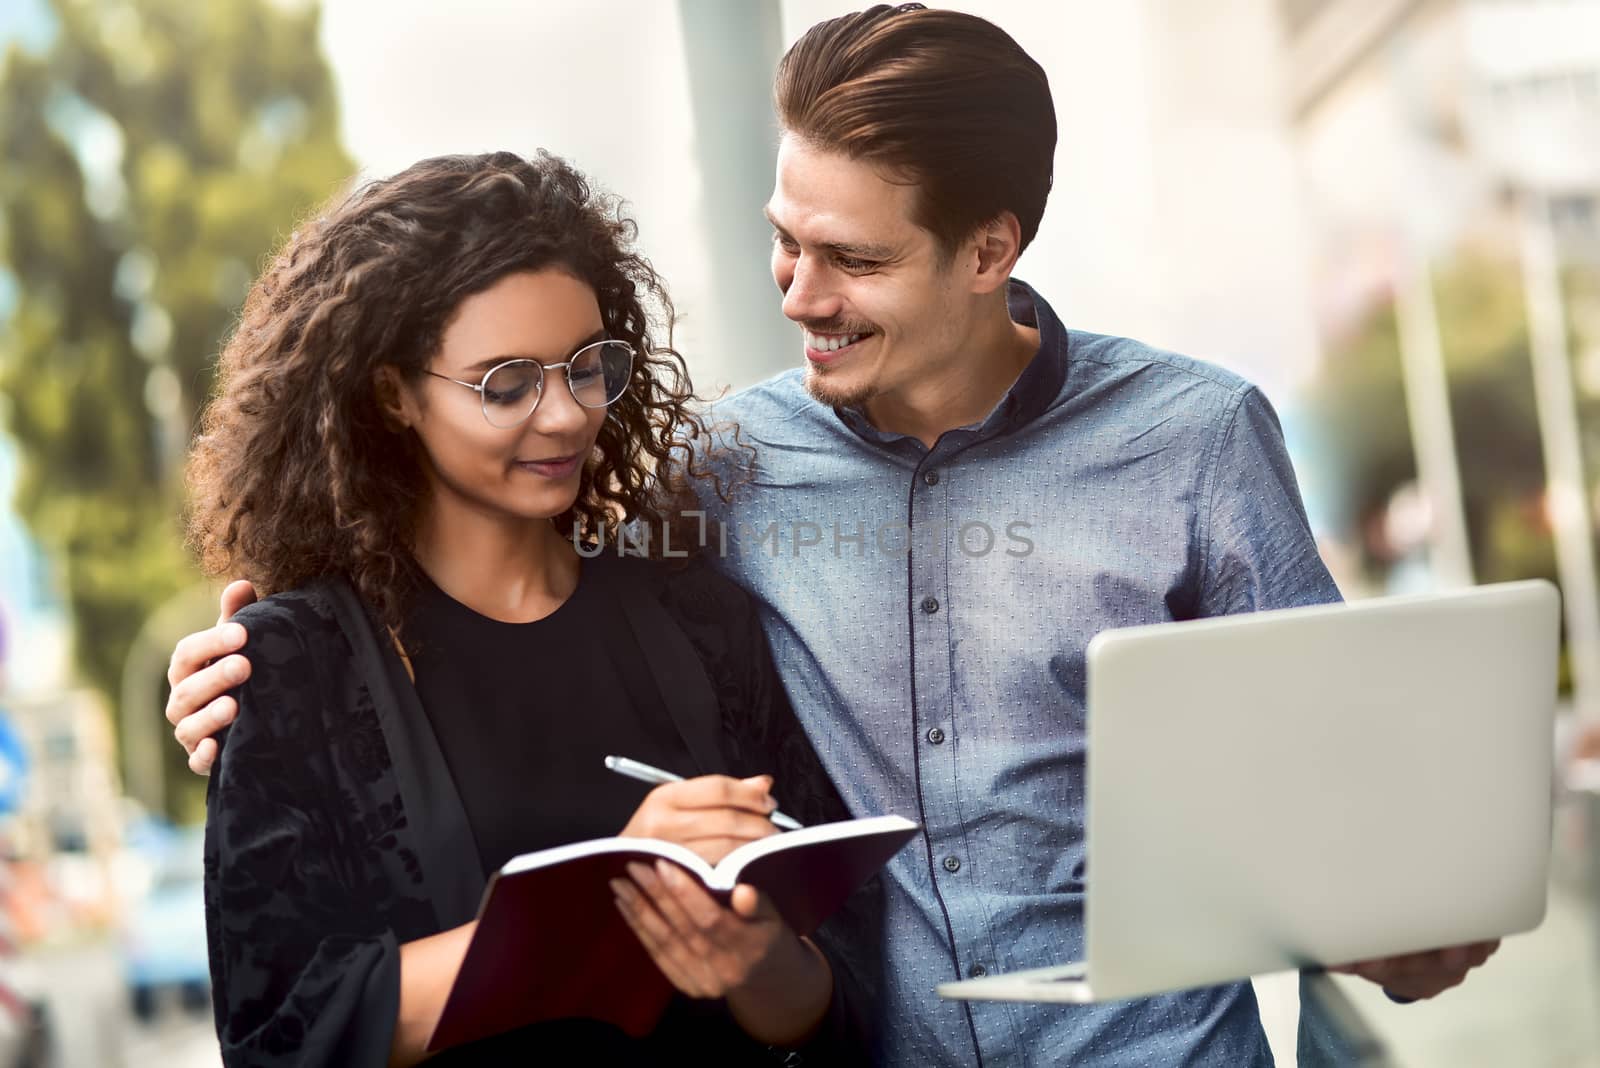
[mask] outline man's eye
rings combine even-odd
[[[798,251],[798,247],[796,243],[793,239],[776,232],[772,236],[772,241],[782,249],[786,253],[793,254]]]
[[[859,272],[869,271],[878,266],[875,262],[840,256],[836,260],[837,264],[846,271]]]

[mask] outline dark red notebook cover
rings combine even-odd
[[[628,840],[614,839],[592,843],[608,851],[541,864],[517,857],[489,881],[477,927],[428,1048],[434,1051],[552,1018],[585,1017],[610,1022],[636,1038],[652,1032],[672,997],[672,988],[615,909],[609,879],[627,877],[625,866],[630,860],[653,864],[661,855]],[[797,934],[809,934],[915,834],[916,824],[890,817],[813,828],[763,840],[772,851],[745,861],[738,878],[766,892]]]

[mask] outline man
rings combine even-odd
[[[854,812],[914,814],[925,835],[891,862],[880,1058],[892,1064],[1270,1064],[1249,984],[1087,1007],[942,1002],[930,991],[941,980],[1081,959],[1084,875],[1084,652],[1094,633],[1110,627],[1331,601],[1339,595],[1316,553],[1272,408],[1252,386],[1221,370],[1127,340],[1067,330],[1041,296],[1009,275],[1036,232],[1051,182],[1056,120],[1044,72],[1000,29],[971,15],[885,5],[814,26],[781,61],[774,92],[783,134],[768,216],[773,226],[772,270],[804,351],[805,366],[729,399],[714,414],[755,449],[754,472],[727,471],[733,492],[702,501],[710,556],[755,595],[787,690],[822,759]],[[220,627],[179,644],[168,712],[198,771],[216,754],[206,735],[226,720],[239,656],[200,666],[239,647]],[[1487,944],[1360,967],[1399,997],[1428,997],[1457,982],[1493,949]],[[247,592],[230,586],[225,613]]]

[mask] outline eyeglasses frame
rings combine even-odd
[[[552,371],[561,370],[569,391],[575,403],[589,410],[597,410],[607,408],[625,395],[631,383],[631,370],[638,353],[632,344],[623,340],[605,338],[584,345],[570,355],[565,362],[546,365],[530,357],[513,357],[487,369],[478,383],[457,379],[423,367],[423,373],[472,389],[480,395],[480,409],[489,426],[499,429],[511,429],[525,423],[536,410],[543,397],[543,390],[547,375]],[[589,405],[579,400],[570,379],[570,367],[588,350],[607,345],[622,345],[629,351],[628,374],[623,389],[617,396],[599,405]],[[519,363],[527,363],[539,368],[537,394],[532,406],[514,423],[507,426],[500,426],[490,421],[487,410],[486,382],[494,373],[510,365]]]

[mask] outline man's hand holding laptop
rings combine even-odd
[[[1358,962],[1329,968],[1332,972],[1354,975],[1378,984],[1395,1000],[1411,1001],[1431,998],[1461,983],[1472,969],[1481,965],[1498,950],[1499,939],[1427,952],[1408,954],[1384,959]]]
[[[1338,605],[1312,606],[1102,631],[1087,648],[1088,753],[1085,838],[1092,861],[1086,882],[1083,960],[939,984],[940,994],[957,999],[1084,1003],[1123,1000],[1298,968],[1321,968],[1377,982],[1396,1002],[1430,998],[1458,984],[1498,948],[1499,938],[1538,927],[1547,904],[1559,599],[1549,582],[1529,581]]]

